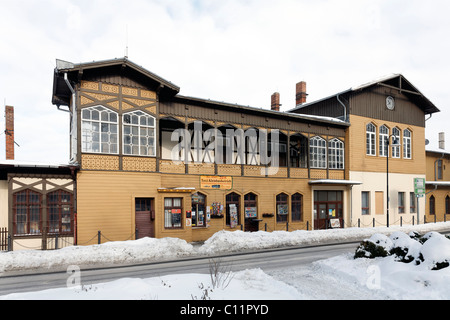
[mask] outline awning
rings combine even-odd
[[[450,181],[426,181],[426,185],[439,186],[450,187]]]
[[[309,184],[312,185],[360,185],[363,183],[359,181],[345,180],[337,180],[327,179],[323,179],[321,180],[313,180],[309,181]]]

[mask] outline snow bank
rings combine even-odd
[[[374,234],[382,234],[389,235],[397,231],[408,233],[414,231],[424,234],[431,231],[450,230],[450,222],[403,227],[393,226],[389,228],[384,227],[368,228],[355,228],[290,232],[282,231],[267,232],[261,231],[251,233],[239,231],[220,231],[216,233],[201,246],[195,246],[183,240],[176,238],[165,238],[161,239],[145,238],[139,240],[116,242],[110,242],[99,245],[69,247],[53,251],[43,251],[37,250],[6,252],[0,252],[0,272],[20,270],[65,268],[69,265],[106,265],[136,263],[176,259],[184,257],[203,255],[210,255],[285,247],[337,242],[358,241],[370,237]]]

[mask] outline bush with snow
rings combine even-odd
[[[375,234],[361,243],[355,251],[354,258],[367,258],[371,259],[381,257],[393,256],[396,261],[407,263],[413,262],[417,265],[422,264],[426,266],[431,270],[438,270],[450,266],[450,239],[447,237],[437,232],[429,232],[422,236],[416,232],[412,232],[408,235],[403,232],[397,231],[388,236],[383,234]]]

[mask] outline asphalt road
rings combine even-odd
[[[278,270],[295,266],[305,265],[317,260],[329,258],[343,253],[354,252],[359,242],[349,243],[302,247],[260,251],[218,256],[183,259],[173,261],[155,262],[144,264],[96,268],[81,268],[79,275],[81,276],[81,284],[86,285],[111,281],[122,278],[146,278],[171,274],[194,273],[209,273],[211,261],[219,262],[220,266],[224,270],[238,271],[253,268],[260,268],[265,271]],[[38,291],[52,288],[65,287],[69,278],[72,274],[65,271],[58,272],[40,272],[20,274],[0,274],[0,295],[22,292]]]

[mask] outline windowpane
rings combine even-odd
[[[154,156],[156,153],[154,142],[154,140],[147,139],[148,136],[154,136],[154,118],[140,111],[136,111],[125,114],[123,117],[124,125],[124,135],[123,140],[124,144],[123,149],[124,154],[145,156],[149,155]]]
[[[118,144],[117,137],[117,114],[114,112],[101,106],[94,107],[83,109],[82,114],[83,121],[82,122],[82,152],[105,153],[117,153],[117,147],[113,148],[109,146]]]

